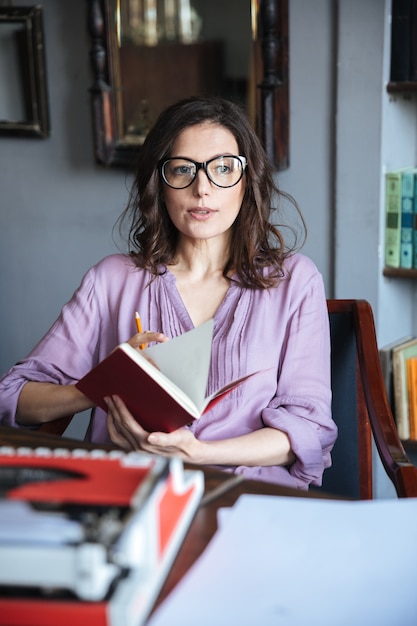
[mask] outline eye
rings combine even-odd
[[[188,176],[193,175],[194,165],[192,164],[186,165],[188,164],[183,164],[172,167],[172,174],[175,176]]]
[[[224,163],[220,164],[219,164],[216,166],[214,171],[218,174],[225,175],[223,174],[227,174],[231,172],[232,168]]]
[[[236,165],[233,159],[225,158],[224,157],[214,161],[210,165],[210,170],[214,176],[220,176],[222,177],[230,175],[236,169]]]

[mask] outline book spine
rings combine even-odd
[[[402,191],[401,210],[401,232],[400,255],[400,267],[408,269],[411,269],[413,265],[413,216],[414,194],[414,171],[406,171],[402,173],[402,183],[401,187]]]
[[[391,38],[391,55],[390,82],[401,82],[410,80],[411,38],[411,0],[393,0],[392,5]]]
[[[385,387],[388,399],[392,409],[392,354],[391,350],[380,349],[379,353],[381,368],[383,375]]]
[[[411,0],[411,12],[410,35],[410,81],[414,81],[417,82],[417,0]]]
[[[402,190],[401,184],[402,176],[400,172],[388,172],[386,175],[386,187],[385,191],[386,211],[385,240],[385,266],[399,268],[400,266],[401,226],[401,212]]]
[[[394,352],[392,365],[393,369],[394,407],[395,405],[395,419],[399,436],[401,440],[406,440],[410,438],[410,427],[409,423],[407,401],[404,397],[403,388],[403,379],[405,375],[403,371],[403,362],[400,354]]]
[[[406,360],[407,387],[408,399],[409,420],[410,428],[410,439],[417,440],[417,358],[410,358]]]
[[[417,174],[414,180],[414,186],[413,207],[413,268],[417,269]]]

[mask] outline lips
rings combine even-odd
[[[210,209],[206,208],[200,208],[196,207],[194,208],[189,210],[188,213],[192,216],[197,219],[205,219],[209,217],[211,215],[215,213],[215,212]]]

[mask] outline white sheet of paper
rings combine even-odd
[[[252,495],[244,495],[239,499],[202,555],[147,623],[151,626],[369,626],[415,626],[417,622],[417,499],[385,500],[354,502]]]
[[[211,356],[211,350],[214,322],[211,318],[205,323],[167,342],[148,347],[144,351],[154,362],[164,374],[188,395],[199,408],[203,405],[205,396]]]

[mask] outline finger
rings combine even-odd
[[[162,333],[150,331],[146,331],[141,333],[138,333],[131,338],[126,342],[136,349],[142,349],[151,343],[162,343],[167,341],[170,339]]]
[[[164,447],[178,448],[182,448],[186,445],[187,441],[193,440],[194,436],[187,430],[183,428],[180,428],[169,433],[163,432],[157,432],[155,431],[149,434],[146,440],[153,445]]]
[[[138,444],[136,440],[127,429],[125,429],[123,425],[115,414],[110,409],[107,418],[107,425],[110,437],[115,444],[121,447],[125,450],[136,450],[139,448]]]
[[[155,453],[165,456],[176,456],[185,461],[199,462],[200,456],[199,446],[201,445],[192,433],[186,429],[180,428],[170,433],[154,432],[149,434],[146,442],[152,446]]]
[[[139,426],[133,418],[120,398],[114,396],[105,399],[109,411],[108,416],[109,418],[107,422],[109,433],[113,441],[125,449],[127,444],[131,449],[136,450],[141,449],[141,441],[147,438],[148,433]],[[137,432],[132,432],[132,426],[136,428]]]
[[[107,427],[110,439],[116,446],[125,451],[131,451],[135,449],[129,440],[120,433],[116,426],[115,421],[111,413],[108,413],[107,418]]]
[[[181,445],[178,445],[177,437],[171,433],[153,432],[148,435],[146,442],[150,446],[151,446],[154,453],[160,454],[166,456],[182,456],[183,452],[184,452]]]
[[[149,443],[156,446],[165,447],[171,447],[172,445],[172,438],[170,438],[168,434],[159,432],[153,432],[151,433],[150,433],[147,439],[148,443]]]

